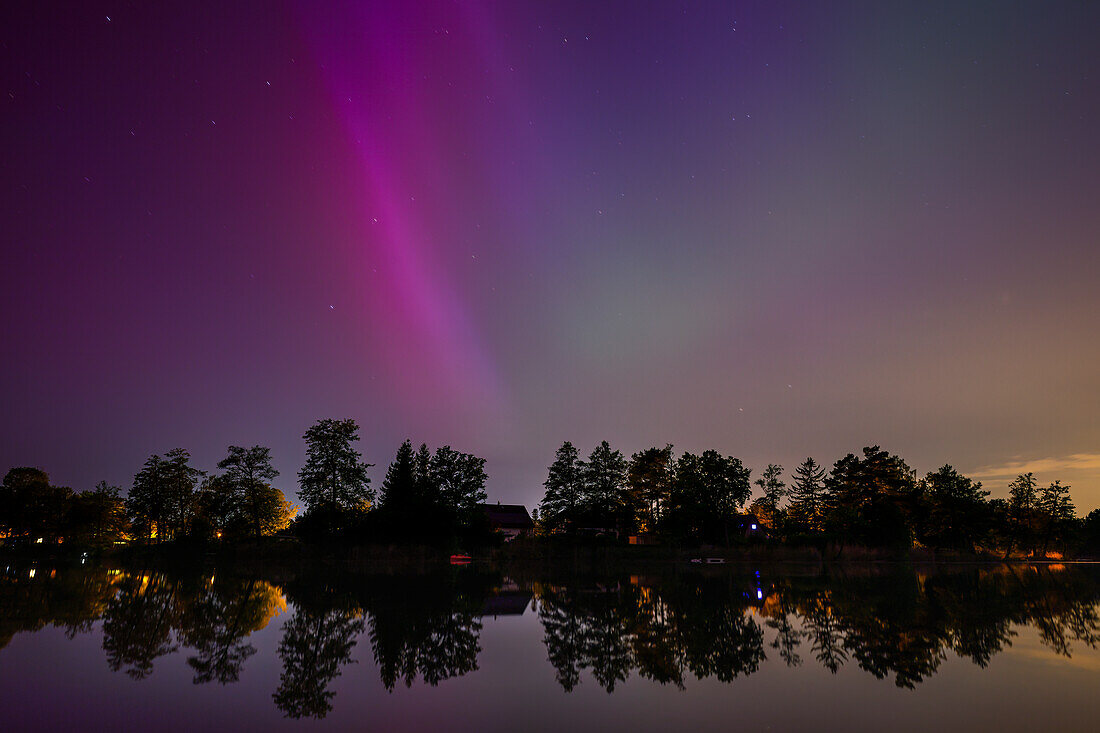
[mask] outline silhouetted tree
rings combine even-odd
[[[1043,489],[1037,500],[1036,505],[1042,516],[1043,526],[1043,542],[1041,554],[1045,556],[1052,541],[1063,542],[1067,530],[1072,524],[1075,518],[1075,508],[1071,500],[1069,492],[1069,486],[1064,485],[1059,481],[1055,481]]]
[[[1088,514],[1084,520],[1082,526],[1082,544],[1084,552],[1090,557],[1097,557],[1100,553],[1100,509],[1095,509]]]
[[[669,510],[666,516],[666,525],[675,533],[700,539],[723,539],[728,544],[730,540],[730,531],[739,517],[739,511],[751,494],[750,470],[744,467],[739,459],[725,456],[713,450],[708,450],[699,455],[686,452],[677,460],[673,483]]]
[[[261,446],[246,448],[238,446],[229,446],[227,456],[218,463],[218,468],[225,470],[225,477],[239,505],[241,514],[246,520],[254,537],[263,536],[265,526],[280,525],[279,530],[290,522],[284,501],[280,501],[282,495],[274,496],[269,482],[280,474],[272,465],[269,448]]]
[[[87,491],[76,494],[72,497],[71,507],[68,513],[66,536],[73,541],[82,544],[98,546],[109,546],[123,539],[127,530],[126,509],[123,501],[119,496],[120,488],[100,481],[92,491]]]
[[[412,504],[419,507],[426,507],[440,504],[439,488],[432,475],[431,452],[426,443],[422,443],[415,455],[413,464],[414,490]]]
[[[33,495],[49,489],[49,478],[45,471],[30,467],[14,467],[7,472],[0,487],[0,528],[5,534],[9,533],[14,536],[31,535],[37,522],[32,518],[31,506],[37,502]]]
[[[196,485],[203,473],[189,465],[190,453],[183,449],[175,449],[162,456],[152,455],[135,477],[125,505],[133,524],[143,539],[155,534],[157,540],[172,539],[187,531],[196,508]]]
[[[649,448],[632,455],[627,473],[627,485],[630,504],[637,508],[639,526],[644,531],[651,531],[656,527],[669,500],[672,482],[672,445],[667,445],[663,448]]]
[[[1028,472],[1020,475],[1009,484],[1009,516],[1013,526],[1012,542],[1024,548],[1028,552],[1034,552],[1036,543],[1036,520],[1035,516],[1038,499],[1038,492],[1037,483],[1032,473]],[[1005,555],[1010,554],[1012,547],[1011,542]]]
[[[172,538],[188,533],[196,508],[196,489],[205,472],[190,466],[190,454],[186,449],[176,448],[165,454],[165,467],[167,472],[165,478],[165,488],[167,492],[166,523],[170,530]]]
[[[580,464],[580,471],[583,488],[583,500],[586,512],[598,525],[621,527],[626,523],[629,512],[625,494],[626,461],[620,451],[611,449],[607,441],[602,441],[591,453],[588,459]]]
[[[775,464],[769,464],[764,470],[761,477],[754,482],[762,490],[762,495],[754,504],[754,509],[759,517],[774,529],[779,527],[780,503],[786,492],[786,484],[781,480],[783,466]]]
[[[410,441],[406,440],[399,446],[394,460],[388,468],[383,482],[379,505],[388,511],[408,511],[416,508],[420,502],[419,490],[423,484],[418,479],[416,467],[416,458]]]
[[[982,490],[981,482],[975,482],[959,473],[951,465],[945,465],[935,472],[927,474],[924,482],[928,499],[931,504],[930,518],[924,539],[928,543],[938,547],[972,550],[983,532],[986,519],[985,497],[990,493]]]
[[[226,475],[213,475],[205,477],[198,487],[196,495],[197,515],[194,525],[196,534],[206,539],[219,530],[229,530],[236,525],[246,524],[247,520],[242,517],[240,498],[235,487]],[[245,533],[249,528],[245,527]]]
[[[790,493],[789,515],[797,527],[814,532],[820,531],[823,526],[823,519],[825,512],[825,500],[824,479],[826,471],[811,456],[795,468]]]
[[[889,545],[908,548],[912,540],[910,517],[917,503],[917,485],[913,472],[900,457],[892,455],[876,446],[863,448],[863,457],[849,454],[835,463],[826,481],[830,509],[827,522],[835,532],[850,539],[875,545]]]
[[[430,460],[428,474],[429,480],[435,494],[444,507],[453,512],[464,521],[469,521],[479,505],[486,500],[485,485],[487,476],[484,470],[485,459],[469,454],[455,451],[449,445],[437,449]]]
[[[36,468],[18,467],[8,470],[0,487],[0,528],[5,529],[14,536],[23,536],[32,541],[39,539],[53,543],[62,536],[72,491],[65,487],[53,486],[45,472]]]
[[[581,509],[584,489],[581,474],[581,463],[578,450],[567,440],[556,452],[555,459],[548,469],[548,477],[544,483],[545,493],[540,506],[540,514],[543,522],[550,531],[574,529]]]
[[[335,513],[347,512],[361,508],[375,498],[366,470],[372,465],[361,461],[361,455],[352,444],[359,440],[357,423],[351,419],[321,419],[303,434],[307,444],[307,461],[299,472],[299,497],[309,510],[322,509]]]

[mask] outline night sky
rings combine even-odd
[[[389,3],[5,3],[0,15],[2,246],[0,265],[0,468],[37,464],[58,483],[85,490],[101,479],[126,486],[148,454],[185,446],[209,470],[231,444],[270,446],[288,496],[304,456],[303,431],[319,417],[356,418],[376,487],[401,440],[445,444],[486,457],[490,499],[536,504],[555,448],[568,438],[586,452],[602,438],[626,453],[670,441],[679,451],[712,448],[741,457],[756,473],[770,461],[791,467],[809,454],[824,463],[877,442],[923,473],[949,461],[1000,496],[1019,469],[1069,483],[1080,514],[1100,506],[1100,3],[863,3],[403,2]]]

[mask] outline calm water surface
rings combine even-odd
[[[654,575],[509,575],[474,567],[451,568],[429,575],[379,576],[250,577],[226,568],[186,574],[39,564],[10,564],[0,578],[0,716],[4,730],[366,729],[371,730],[918,730],[1100,730],[1100,566],[1081,565],[907,567],[878,565],[814,568],[684,565]]]

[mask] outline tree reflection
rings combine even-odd
[[[370,639],[382,682],[387,690],[393,690],[398,681],[402,681],[410,688],[419,675],[426,684],[434,686],[449,678],[459,676],[477,669],[477,656],[480,651],[479,636],[482,625],[468,610],[448,610],[425,613],[421,608],[392,607],[376,608],[370,619]]]
[[[363,619],[343,609],[320,611],[300,607],[283,628],[284,635],[277,650],[283,666],[279,687],[273,695],[274,703],[289,717],[296,718],[309,717],[323,719],[332,708],[332,699],[335,693],[328,688],[332,681],[341,674],[341,667],[349,662],[352,648],[356,645],[355,636],[363,630]]]
[[[10,567],[0,577],[0,651],[8,644],[16,633],[36,631],[50,624],[65,628],[68,638],[91,631],[94,622],[102,617],[110,599],[115,593],[115,577],[102,572],[90,573],[77,569],[48,569],[29,566]]]
[[[807,655],[833,674],[849,661],[879,679],[891,678],[898,687],[911,688],[935,673],[950,652],[982,666],[1011,643],[1015,625],[1034,625],[1042,642],[1055,653],[1070,656],[1074,643],[1095,647],[1100,641],[1100,589],[1094,575],[1084,572],[1057,572],[1032,566],[970,568],[927,575],[896,566],[886,572],[838,568],[825,575],[785,576],[764,589],[756,576],[708,575],[607,584],[543,583],[535,585],[547,654],[561,688],[569,692],[580,683],[585,669],[609,693],[634,670],[647,679],[684,688],[686,673],[727,682],[760,669],[769,646],[786,666],[800,666]],[[773,632],[765,645],[765,630]]]
[[[133,575],[125,577],[119,584],[117,595],[108,602],[103,625],[103,647],[106,653],[108,665],[112,671],[124,671],[133,679],[143,679],[152,673],[154,660],[179,650],[172,633],[177,621],[177,609],[175,587],[160,576]]]
[[[382,685],[388,690],[423,683],[433,686],[478,669],[484,614],[524,613],[533,594],[546,655],[560,687],[568,693],[588,678],[611,694],[632,676],[684,689],[691,677],[726,682],[757,672],[771,655],[774,664],[795,666],[815,663],[832,673],[849,664],[903,688],[912,688],[936,673],[951,654],[984,668],[1027,626],[1052,653],[1068,657],[1082,646],[1100,645],[1100,574],[1084,566],[990,565],[918,570],[903,566],[830,565],[800,573],[788,570],[772,579],[730,568],[692,569],[657,576],[567,577],[513,582],[469,568],[420,575],[296,577],[281,587],[255,577],[234,575],[230,568],[208,575],[26,565],[8,568],[0,577],[0,651],[15,634],[57,625],[71,637],[100,627],[108,667],[141,681],[165,658],[183,649],[195,683],[236,683],[258,647],[254,635],[291,602],[295,610],[283,625],[277,652],[283,669],[272,700],[288,717],[322,718],[334,707],[334,681],[349,662],[364,631]]]
[[[576,590],[552,585],[540,586],[539,612],[549,659],[556,670],[559,683],[568,692],[579,683],[581,670],[590,670],[595,681],[609,693],[635,669],[646,678],[683,687],[685,668],[700,678],[714,676],[724,681],[755,671],[764,657],[762,627],[753,619],[746,616],[742,605],[723,602],[724,596],[709,588],[674,586],[665,593],[620,582],[614,586]]]
[[[238,681],[243,663],[257,651],[248,640],[250,634],[265,627],[276,611],[286,606],[281,594],[275,586],[260,580],[250,579],[219,582],[203,582],[185,606],[181,619],[180,642],[196,651],[187,661],[195,673],[193,680],[196,685],[213,681],[225,684]]]
[[[453,574],[375,578],[361,590],[360,597],[370,616],[370,641],[383,686],[392,691],[399,681],[411,687],[418,676],[427,684],[434,686],[447,679],[463,675],[478,669],[477,658],[481,650],[479,637],[482,626],[479,615],[491,590],[490,579],[473,573],[464,573],[460,576]]]
[[[805,601],[801,618],[805,629],[805,635],[810,641],[811,651],[818,662],[824,668],[835,674],[848,658],[844,643],[843,633],[826,595],[813,595]]]

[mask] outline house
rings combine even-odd
[[[529,533],[534,529],[534,524],[524,505],[498,504],[482,504],[491,528],[504,535],[505,541],[510,541],[521,535]]]
[[[523,615],[530,603],[533,595],[530,591],[518,590],[505,590],[501,589],[493,595],[487,598],[482,607],[481,616],[494,616]]]
[[[767,538],[768,534],[766,525],[750,511],[738,518],[738,528],[746,538]]]

